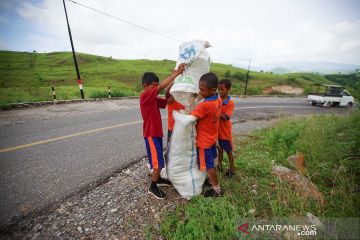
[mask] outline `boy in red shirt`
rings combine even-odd
[[[219,82],[218,90],[222,101],[221,113],[220,117],[218,141],[220,146],[219,152],[218,163],[218,167],[221,172],[222,170],[223,151],[226,151],[229,159],[230,167],[225,174],[230,177],[234,175],[235,170],[234,165],[234,161],[232,152],[233,148],[232,137],[232,123],[230,119],[232,115],[234,108],[234,102],[230,98],[229,94],[231,90],[231,80],[225,79]]]
[[[142,78],[142,83],[144,90],[140,96],[140,108],[143,121],[143,134],[149,160],[150,166],[153,171],[150,188],[149,188],[148,192],[158,199],[165,199],[165,193],[158,188],[158,185],[170,185],[170,181],[160,178],[160,170],[164,167],[163,150],[162,139],[163,135],[161,114],[159,108],[165,108],[167,103],[167,99],[161,98],[158,97],[159,92],[172,84],[175,78],[183,72],[185,65],[180,63],[177,70],[160,83],[158,77],[152,72],[145,72]]]
[[[195,108],[191,113],[192,116],[196,117],[198,121],[196,126],[197,132],[196,144],[197,148],[197,156],[199,167],[201,171],[207,171],[210,180],[212,185],[212,189],[205,191],[204,196],[207,197],[216,197],[221,196],[221,189],[217,179],[216,171],[214,169],[214,161],[217,156],[216,147],[216,142],[218,138],[218,131],[221,108],[221,100],[216,93],[216,90],[218,86],[218,77],[213,73],[209,72],[209,73],[202,75],[199,82],[200,95],[203,99]]]

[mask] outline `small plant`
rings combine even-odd
[[[111,97],[122,97],[133,96],[136,94],[131,91],[127,90],[114,89],[111,89]],[[92,98],[108,98],[109,96],[109,94],[107,90],[94,90],[90,92],[89,97]]]
[[[247,92],[248,95],[258,95],[262,94],[262,89],[259,87],[248,87]]]
[[[107,91],[103,90],[96,90],[91,92],[90,91],[89,97],[92,98],[104,98],[108,97],[108,95]]]

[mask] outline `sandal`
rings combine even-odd
[[[227,170],[225,175],[229,177],[231,177],[235,175],[235,171],[231,169],[229,169]]]

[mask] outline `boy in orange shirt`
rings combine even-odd
[[[232,115],[234,108],[234,102],[230,98],[229,94],[231,90],[231,80],[225,79],[220,81],[218,86],[219,94],[221,98],[222,102],[221,113],[220,117],[219,128],[218,141],[220,146],[219,150],[218,165],[218,170],[222,171],[223,152],[226,151],[229,159],[230,167],[225,174],[230,177],[235,174],[234,161],[232,152],[233,148],[232,137],[232,123],[230,119]]]
[[[217,179],[216,171],[214,169],[214,161],[217,157],[216,146],[216,142],[218,138],[218,131],[221,108],[221,100],[216,93],[216,90],[218,86],[218,77],[213,73],[209,72],[209,73],[202,75],[199,81],[199,87],[200,91],[199,93],[203,99],[191,112],[191,115],[197,118],[197,126],[196,124],[197,134],[196,142],[197,150],[197,156],[199,167],[201,171],[207,171],[210,181],[212,185],[212,189],[205,191],[204,196],[207,197],[216,197],[221,196],[221,189]]]
[[[185,110],[185,106],[175,100],[174,98],[169,92],[172,85],[167,88],[165,95],[168,100],[167,100],[168,118],[168,130],[167,139],[167,143],[169,143],[170,138],[171,138],[174,125],[173,111]]]

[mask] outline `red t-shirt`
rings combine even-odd
[[[232,140],[232,123],[230,119],[228,120],[224,120],[220,119],[219,124],[219,134],[218,138],[222,140]],[[221,113],[226,115],[230,118],[232,116],[234,108],[234,102],[230,99],[229,95],[227,99],[226,99],[222,102]]]
[[[162,123],[161,114],[159,108],[165,108],[167,103],[167,99],[157,97],[158,93],[158,87],[150,87],[142,92],[140,96],[140,107],[141,113],[143,120],[143,137],[163,137]]]
[[[168,130],[172,131],[174,126],[174,119],[172,115],[173,111],[176,110],[185,109],[185,106],[184,106],[178,102],[174,100],[172,103],[167,105],[168,111]]]
[[[196,143],[197,147],[206,149],[214,145],[218,138],[218,133],[219,121],[221,109],[221,105],[222,103],[220,98],[216,95],[207,98],[203,101],[199,103],[190,114],[198,118],[198,121],[196,126],[197,130],[197,136]]]

